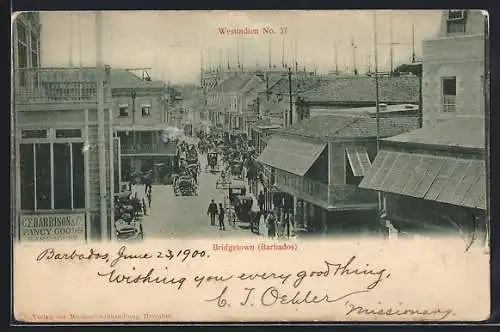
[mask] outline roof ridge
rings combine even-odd
[[[349,120],[350,120],[349,123],[344,126],[338,128],[330,135],[334,135],[337,134],[347,126],[351,126],[360,118],[356,117],[350,117],[340,115],[343,117]],[[327,114],[326,116],[328,116]]]

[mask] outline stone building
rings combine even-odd
[[[423,114],[424,126],[458,116],[475,117],[484,115],[484,62],[485,46],[484,39],[485,19],[480,10],[450,10],[443,13],[438,35],[434,38],[423,42]]]
[[[14,237],[21,241],[33,241],[65,240],[86,241],[93,239],[109,239],[111,235],[111,221],[113,217],[113,163],[114,155],[112,121],[113,106],[109,84],[109,68],[45,68],[40,66],[40,21],[37,13],[21,13],[13,23],[13,60],[14,64],[13,81],[13,142],[14,177],[13,194]]]

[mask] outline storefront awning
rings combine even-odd
[[[295,174],[303,177],[326,147],[326,144],[318,144],[275,137],[271,137],[262,153],[261,153],[257,159],[258,162]]]
[[[354,175],[355,176],[365,176],[371,165],[368,154],[366,148],[360,147],[347,147],[346,150],[349,162]]]
[[[377,156],[372,166],[360,184],[362,188],[403,195],[472,208],[486,209],[486,169],[484,160],[459,158],[422,154],[418,154],[381,150]]]

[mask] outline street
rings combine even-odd
[[[257,237],[258,235],[254,234],[247,228],[248,224],[237,222],[235,226],[228,223],[227,216],[225,220],[226,231],[219,230],[217,219],[216,226],[210,226],[210,218],[207,214],[208,204],[213,198],[217,204],[223,203],[223,192],[216,188],[216,183],[219,173],[213,174],[205,172],[206,155],[200,155],[201,169],[198,179],[198,196],[175,196],[171,185],[154,185],[152,189],[152,199],[151,208],[148,208],[148,215],[144,217],[143,223],[144,235],[145,239],[163,237],[172,238],[214,238]],[[265,234],[263,230],[260,234]]]

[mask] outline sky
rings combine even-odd
[[[356,11],[150,11],[124,11],[102,12],[101,44],[104,63],[116,68],[151,68],[152,77],[176,84],[199,82],[200,68],[203,62],[204,68],[219,66],[219,58],[223,67],[227,67],[228,59],[231,66],[235,66],[240,52],[240,62],[245,67],[268,67],[270,52],[272,64],[280,66],[284,53],[284,63],[294,64],[295,53],[300,68],[327,72],[335,69],[336,59],[339,69],[352,71],[355,57],[359,72],[365,72],[374,66],[374,11],[361,10]],[[42,33],[41,42],[41,60],[43,66],[96,66],[95,12],[41,12]],[[413,25],[416,56],[421,57],[422,41],[436,37],[438,32],[442,11],[417,10],[411,11],[376,11],[379,70],[388,70],[390,66],[391,23],[392,33],[394,65],[410,62],[412,50],[412,29]],[[236,35],[220,34],[220,28],[257,29],[258,34]],[[357,48],[353,52],[352,40]],[[272,29],[274,33],[263,33]]]

